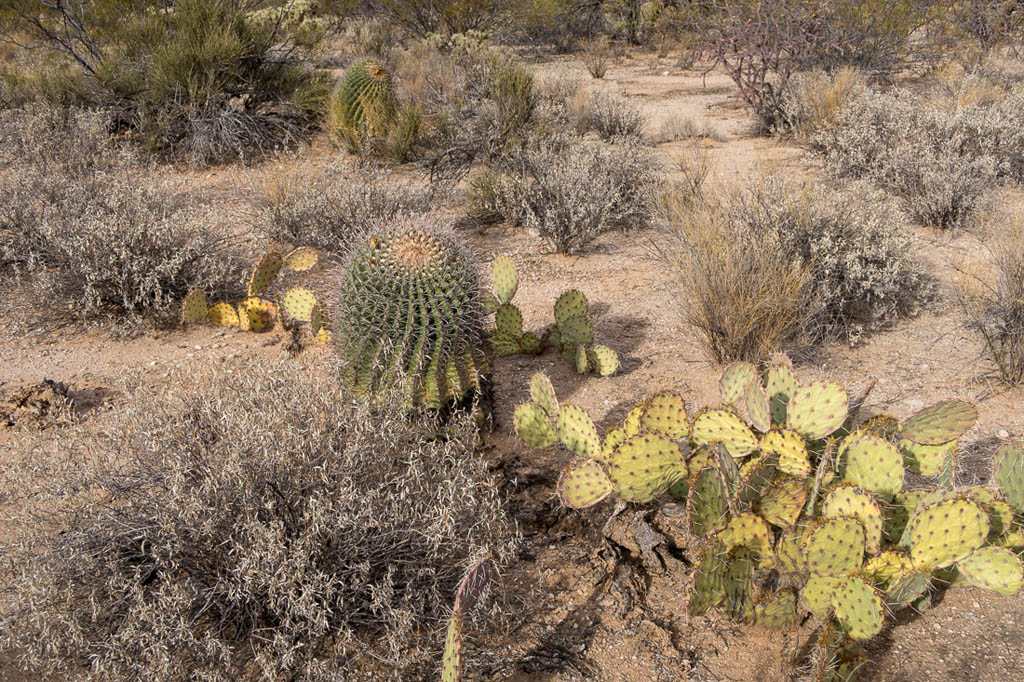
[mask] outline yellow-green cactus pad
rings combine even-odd
[[[559,327],[561,342],[563,347],[588,346],[592,344],[594,340],[593,329],[588,319],[584,316],[571,316],[559,323]]]
[[[789,573],[802,572],[806,570],[806,563],[804,558],[802,546],[803,538],[803,528],[794,528],[781,535],[776,545],[776,556],[778,560],[778,566],[780,571]]]
[[[858,577],[848,577],[841,581],[832,596],[831,604],[834,610],[835,616],[850,638],[854,640],[867,640],[880,632],[884,622],[884,606],[881,596],[869,585]]]
[[[294,320],[305,322],[311,322],[313,311],[316,307],[317,301],[315,294],[308,289],[300,287],[296,287],[288,290],[284,295],[281,301],[282,308],[286,315]]]
[[[785,364],[775,364],[768,369],[766,378],[765,387],[773,422],[779,425],[784,425],[787,420],[787,407],[790,400],[796,392],[799,386],[795,376],[789,366]]]
[[[683,454],[676,443],[667,437],[656,434],[641,434],[627,439],[615,449],[608,461],[608,472],[615,491],[625,502],[646,503],[665,490],[678,479],[686,476],[686,466]]]
[[[551,446],[557,443],[559,439],[555,428],[550,419],[541,407],[532,402],[521,404],[515,408],[513,420],[515,431],[526,446],[536,448],[543,448]]]
[[[224,302],[219,302],[207,310],[206,315],[207,320],[212,324],[216,326],[231,327],[239,326],[239,316],[234,307],[230,303]]]
[[[574,289],[564,292],[557,300],[554,307],[554,317],[559,328],[562,328],[564,324],[569,318],[576,317],[581,317],[585,319],[588,312],[588,302],[586,296],[580,291]]]
[[[597,459],[602,457],[601,443],[595,424],[581,407],[567,404],[562,406],[559,410],[556,422],[556,428],[559,439],[564,446],[579,457]]]
[[[690,586],[688,597],[688,610],[691,615],[697,616],[702,615],[712,608],[718,605],[725,596],[725,586],[727,567],[727,553],[721,542],[715,541],[704,546],[697,556],[693,580]]]
[[[270,251],[261,258],[257,263],[251,275],[248,287],[248,296],[253,297],[258,296],[260,292],[270,285],[277,276],[283,266],[283,260],[279,252],[274,251]]]
[[[627,414],[622,423],[622,427],[627,436],[633,436],[639,434],[642,430],[642,416],[645,404],[641,403],[634,406]]]
[[[565,506],[575,509],[582,509],[595,505],[610,495],[613,489],[612,484],[600,463],[590,459],[577,458],[564,469],[559,478],[556,488],[559,499]]]
[[[953,498],[926,505],[920,505],[913,515],[908,525],[911,555],[915,568],[932,570],[948,566],[966,557],[983,545],[989,533],[989,523],[988,516],[980,505],[968,499]]]
[[[933,574],[929,571],[919,571],[909,570],[892,579],[885,596],[885,601],[891,608],[896,609],[906,606],[920,597],[930,588]]]
[[[824,576],[843,576],[854,572],[861,566],[865,550],[865,532],[860,522],[852,518],[823,520],[805,535],[803,549],[809,570],[813,573]]]
[[[520,337],[519,342],[521,350],[524,354],[534,355],[538,355],[543,352],[544,348],[541,340],[537,336],[530,332],[526,332]]]
[[[842,582],[842,578],[837,578],[811,574],[800,593],[800,603],[813,614],[821,619],[828,616],[832,608],[832,596]]]
[[[495,317],[496,327],[498,332],[518,339],[523,333],[523,317],[521,311],[514,305],[506,303],[499,306],[495,313]]]
[[[688,466],[691,471],[698,471],[704,468],[717,466],[716,463],[718,461],[717,444],[700,446],[695,449],[688,461]]]
[[[763,627],[774,628],[784,628],[794,625],[798,618],[796,610],[797,600],[795,593],[790,590],[781,590],[770,595],[755,606],[756,624]]]
[[[462,656],[461,648],[462,644],[462,622],[460,613],[453,613],[449,621],[442,660],[442,669],[441,682],[461,682]]]
[[[978,417],[977,408],[970,403],[958,400],[947,400],[922,409],[903,423],[901,431],[905,438],[922,445],[939,445],[959,438],[973,426]]]
[[[536,373],[532,375],[530,383],[530,395],[531,401],[541,408],[550,419],[556,419],[559,411],[559,404],[557,399],[555,390],[549,378],[545,375],[541,373]]]
[[[903,491],[883,506],[884,519],[883,534],[889,543],[899,543],[909,549],[909,536],[904,544],[901,540],[914,511],[926,494],[922,491]]]
[[[590,368],[590,361],[587,352],[587,348],[581,345],[576,347],[575,367],[578,373],[583,374],[587,373]]]
[[[771,415],[768,401],[764,391],[758,382],[752,381],[745,386],[742,402],[749,422],[754,429],[764,433],[771,428]]]
[[[997,592],[1002,595],[1011,596],[1019,592],[1024,584],[1024,568],[1019,557],[1009,549],[998,547],[983,547],[956,563],[961,574],[970,584]]]
[[[690,518],[691,530],[696,536],[704,536],[724,528],[728,520],[728,506],[725,484],[720,472],[715,468],[709,467],[700,470],[692,476],[687,504]]]
[[[513,335],[498,331],[490,339],[492,349],[498,356],[506,356],[519,354],[521,350],[520,339]]]
[[[623,429],[618,427],[613,427],[606,432],[602,444],[603,459],[607,461],[618,446],[625,442],[629,437]]]
[[[958,447],[958,441],[954,440],[944,444],[936,445],[924,445],[918,444],[905,438],[900,441],[899,448],[905,458],[907,466],[912,472],[926,476],[935,476],[942,472],[946,459],[954,454]]]
[[[596,344],[587,349],[587,355],[590,367],[600,376],[605,377],[609,376],[615,373],[619,367],[619,359],[617,353],[612,349],[606,345]]]
[[[187,324],[197,322],[207,317],[207,312],[208,306],[205,294],[199,290],[193,290],[187,294],[183,301],[181,314],[182,322]]]
[[[797,521],[805,503],[808,494],[806,481],[796,479],[785,479],[772,486],[764,495],[754,502],[755,510],[766,520],[773,525],[782,528],[791,528]]]
[[[273,329],[277,315],[277,306],[270,301],[256,297],[248,297],[239,306],[239,326],[246,330],[258,333],[269,331]],[[248,319],[243,321],[243,317]]]
[[[733,620],[751,623],[755,617],[755,612],[753,598],[753,571],[754,567],[753,552],[744,546],[738,546],[728,555],[725,588],[726,593],[723,605]]]
[[[493,277],[495,285],[495,294],[497,299],[500,304],[509,304],[517,292],[518,286],[518,277],[512,260],[507,255],[499,255],[494,261],[492,269]]]
[[[892,443],[872,434],[862,434],[846,450],[846,456],[844,479],[866,490],[888,498],[902,490],[904,479],[903,457]]]
[[[777,458],[772,455],[761,454],[746,461],[739,470],[739,482],[736,493],[736,499],[745,504],[749,504],[767,492],[772,485],[777,471]]]
[[[840,485],[826,497],[823,508],[823,515],[827,518],[835,518],[850,517],[855,518],[863,525],[865,532],[865,543],[867,554],[876,555],[880,550],[883,525],[883,516],[879,503],[874,497],[852,485]]]
[[[765,520],[753,513],[747,512],[736,516],[730,519],[725,528],[719,535],[726,547],[730,551],[739,546],[747,547],[757,556],[767,556],[770,552],[772,541],[771,534]]]
[[[816,381],[809,385],[797,389],[787,405],[787,427],[798,432],[808,440],[822,439],[837,430],[844,422],[848,413],[848,397],[845,389],[837,383]]]
[[[317,263],[319,259],[319,255],[315,248],[309,247],[297,247],[283,257],[283,268],[294,271],[307,271],[313,268]]]
[[[888,550],[869,558],[862,567],[862,574],[878,585],[886,585],[913,571],[912,562],[909,555],[902,551],[896,550]]]
[[[774,455],[778,458],[777,466],[780,472],[799,478],[810,476],[812,469],[805,440],[796,432],[789,430],[774,430],[765,434],[761,439],[759,447],[762,453]]]
[[[1019,513],[1024,514],[1024,449],[1015,443],[1002,445],[995,454],[993,466],[993,477],[1004,499]]]
[[[672,439],[678,439],[686,437],[689,433],[689,423],[683,397],[676,393],[665,392],[654,395],[645,402],[641,415],[641,424],[644,429],[652,433],[660,434]]]
[[[721,376],[719,382],[721,395],[723,403],[737,404],[742,400],[747,385],[751,383],[759,383],[756,368],[751,362],[734,362],[726,367]]]
[[[733,411],[723,409],[706,410],[696,418],[693,425],[691,435],[695,443],[701,445],[719,442],[725,445],[731,456],[736,457],[745,456],[757,448],[758,442],[754,434]]]

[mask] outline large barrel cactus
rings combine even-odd
[[[359,61],[349,67],[332,95],[330,116],[335,127],[349,135],[360,135],[367,132],[373,135],[385,135],[390,126],[396,110],[396,103],[391,76],[384,67],[374,61]]]
[[[397,222],[371,230],[352,248],[342,270],[336,296],[335,331],[339,351],[346,363],[346,380],[357,394],[364,395],[401,386],[411,407],[439,408],[450,401],[460,401],[479,388],[482,374],[487,371],[487,361],[483,351],[485,310],[475,261],[450,231],[428,216],[399,218]]]

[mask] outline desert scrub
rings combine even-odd
[[[183,182],[158,182],[136,154],[114,145],[107,133],[107,119],[99,113],[38,110],[7,111],[0,115],[0,130],[7,167],[0,177],[0,275],[18,282],[29,295],[19,307],[31,318],[52,321],[112,319],[123,329],[135,327],[143,320],[162,322],[173,316],[184,294],[194,288],[220,293],[241,274],[237,241],[216,235],[216,210],[193,197]]]
[[[766,175],[744,191],[734,191],[691,210],[687,202],[669,197],[667,215],[671,245],[663,252],[680,279],[686,305],[683,317],[700,332],[711,355],[718,361],[761,360],[774,351],[836,341],[855,343],[865,333],[915,312],[932,290],[912,252],[912,240],[901,213],[877,193],[838,192]]]
[[[839,177],[866,177],[901,199],[913,217],[923,223],[940,227],[971,227],[983,207],[987,190],[1000,179],[1020,181],[1024,173],[1024,114],[1020,113],[1024,95],[1014,92],[987,107],[979,104],[944,109],[929,105],[927,100],[905,91],[896,90],[885,94],[870,91],[853,100],[831,127],[823,128],[812,136],[812,144],[823,156],[830,172]]]
[[[614,138],[627,137],[642,139],[646,125],[646,118],[638,106],[619,93],[601,90],[596,90],[591,92],[584,102],[578,113],[577,131],[581,134],[594,130],[603,140],[608,141]]]
[[[50,51],[77,68],[93,103],[113,107],[119,114],[119,124],[135,131],[146,148],[199,165],[252,155],[303,139],[314,126],[329,88],[325,77],[298,61],[293,37],[278,21],[264,21],[257,12],[261,4],[251,0],[184,0],[174,3],[173,12],[156,3],[44,3],[16,0],[5,12],[0,30],[31,47]]]
[[[356,237],[373,224],[390,221],[401,215],[421,213],[429,209],[433,192],[428,185],[391,181],[383,170],[369,165],[352,167],[336,164],[320,169],[281,170],[268,175],[256,185],[253,203],[256,228],[272,239],[295,245],[310,246],[339,254],[346,252]]]
[[[477,184],[474,205],[478,215],[491,210],[508,222],[533,229],[550,242],[559,253],[581,252],[598,235],[610,229],[643,228],[651,222],[655,206],[654,198],[660,181],[659,165],[647,148],[633,138],[618,138],[611,144],[585,142],[555,134],[547,139],[535,141],[518,154],[506,159],[485,185]]]
[[[444,428],[411,419],[402,411],[370,410],[340,399],[335,379],[287,362],[226,369],[194,368],[160,389],[136,388],[101,432],[67,431],[4,471],[4,490],[17,491],[7,501],[21,531],[3,547],[4,599],[0,640],[23,651],[22,663],[41,672],[88,680],[334,680],[376,669],[375,679],[431,679],[440,651],[436,638],[462,571],[485,551],[501,563],[510,559],[518,535],[485,463],[473,454],[476,432],[471,416],[455,416]]]
[[[791,80],[789,89],[783,93],[780,108],[780,119],[776,132],[792,133],[797,139],[807,140],[816,130],[833,126],[843,110],[851,101],[865,93],[868,88],[868,80],[860,71],[852,67],[845,67],[831,74],[819,70],[794,74]]]

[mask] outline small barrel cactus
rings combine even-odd
[[[346,364],[346,380],[359,396],[400,385],[412,407],[438,408],[450,401],[460,401],[479,389],[481,377],[488,365],[483,349],[485,308],[475,261],[450,231],[428,216],[399,218],[397,222],[370,230],[352,249],[342,270],[336,296],[335,335],[340,353]]]
[[[376,62],[366,60],[357,62],[349,67],[332,95],[329,114],[332,120],[332,126],[350,137],[359,136],[366,132],[375,135],[386,135],[396,111],[396,103],[391,76],[385,68]]]

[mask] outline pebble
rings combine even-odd
[[[1001,439],[1008,439],[1010,436],[1009,432],[1004,429],[997,432],[997,436]]]
[[[917,399],[910,399],[906,401],[906,403],[909,409],[917,411],[923,408],[925,404],[923,400]]]

